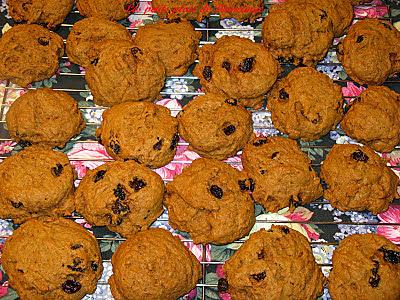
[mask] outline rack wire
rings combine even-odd
[[[293,221],[268,220],[264,221],[257,221],[258,224],[264,223],[269,224],[308,224],[330,226],[344,225],[363,226],[400,226],[400,223],[357,222],[331,221],[327,220],[313,221]],[[206,18],[205,27],[196,26],[196,30],[202,32],[202,39],[199,45],[212,44],[211,36],[217,32],[251,32],[258,33],[262,30],[258,28],[221,28],[211,26],[210,18]],[[206,250],[206,246],[201,245],[202,257],[201,261],[202,271],[202,276],[200,281],[197,286],[200,292],[202,300],[207,299],[206,292],[207,288],[217,288],[216,282],[209,282],[206,280],[208,267],[213,266],[222,265],[224,261],[208,261]],[[58,81],[61,82],[61,86],[53,89],[77,94],[91,92],[86,88],[70,88],[62,86],[63,81],[70,77],[75,77],[82,81],[82,86],[84,86],[84,73],[76,71],[70,73],[64,72],[60,72],[57,76]],[[4,95],[0,104],[0,116],[4,117],[0,121],[0,128],[5,126],[4,116],[10,104],[6,104],[11,91],[24,90],[6,81],[4,88]],[[161,96],[177,95],[185,97],[191,97],[202,95],[202,92],[176,92],[173,93],[162,91]],[[98,241],[117,242],[121,242],[126,240],[117,236],[115,237],[96,236]],[[337,246],[338,242],[311,241],[310,246]],[[89,159],[82,157],[73,157],[71,161],[81,162],[85,161],[106,162],[112,159]],[[88,101],[87,105],[79,107],[82,111],[93,109],[104,111],[105,107],[96,106]],[[320,145],[303,145],[302,149],[306,151],[313,148],[328,149],[332,146],[322,144]],[[273,126],[269,124],[255,124],[254,130],[273,129]],[[198,78],[191,75],[170,77],[167,79],[187,79],[198,81]],[[312,202],[316,205],[329,205],[328,201],[323,199]],[[73,23],[62,23],[60,30],[69,30]],[[318,66],[338,66],[338,63],[326,62],[322,62]],[[385,19],[393,23],[393,18],[391,9],[388,5],[389,15]],[[386,83],[399,85],[399,80],[395,78],[391,78]],[[185,165],[191,162],[186,161],[175,160],[171,163]],[[266,109],[252,112],[255,114],[260,113],[265,113],[268,117],[270,114]],[[0,142],[11,141],[8,136],[0,136]],[[335,80],[335,82],[342,85],[348,83],[349,79],[344,80]],[[97,141],[88,139],[84,141],[80,140],[79,143],[97,143]],[[151,13],[134,13],[139,16],[149,16],[154,15]],[[320,263],[320,267],[331,268],[331,264]],[[158,222],[168,222],[168,219],[164,217],[159,217]],[[66,217],[75,220],[82,217],[75,215]],[[93,122],[86,125],[96,127],[101,124]],[[266,1],[267,6],[276,4],[272,0]],[[127,28],[133,33],[137,31],[138,27],[132,28]],[[320,163],[313,162],[313,167],[320,168]],[[243,239],[234,242],[233,244],[241,244],[245,241]],[[188,144],[180,142],[177,147],[188,146]],[[76,9],[70,13],[74,15],[80,14]],[[107,281],[100,281],[98,285],[106,285]],[[233,165],[241,163],[228,161],[227,163]],[[68,60],[67,55],[61,58],[64,62]],[[151,2],[151,0],[140,0],[141,3]],[[171,112],[179,112],[181,109],[172,109]],[[184,239],[183,242],[192,242],[192,239]],[[163,178],[166,183],[171,181],[171,179]],[[0,239],[7,239],[8,236],[0,236]],[[110,263],[110,259],[105,259],[104,263]],[[333,46],[330,51],[335,51],[337,47]],[[0,156],[0,161],[8,156]],[[400,150],[400,145],[395,148]],[[83,178],[78,178],[77,183]]]

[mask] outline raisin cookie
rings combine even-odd
[[[130,101],[155,101],[160,95],[160,91],[164,85],[165,75],[165,69],[164,65],[156,53],[152,53],[133,45],[128,41],[112,41],[107,43],[102,47],[98,57],[94,59],[90,65],[86,68],[86,73],[85,78],[92,93],[94,100],[97,105],[111,106],[120,103]]]
[[[152,299],[175,300],[187,293],[195,287],[201,276],[201,269],[200,264],[196,258],[184,245],[180,240],[169,232],[160,228],[155,229],[150,229],[133,235],[118,247],[112,258],[113,275],[109,279],[112,294],[115,300],[132,299]]]
[[[49,28],[54,28],[62,23],[66,17],[70,12],[74,4],[74,0],[13,0],[8,0],[8,12],[15,22],[22,22],[44,24]]]
[[[247,144],[243,152],[242,160],[245,171],[252,177],[255,182],[255,188],[252,194],[256,202],[262,204],[265,209],[272,212],[276,212],[281,209],[288,206],[292,209],[298,206],[310,203],[323,195],[323,190],[316,172],[311,167],[311,162],[307,155],[302,151],[295,141],[281,137],[259,137],[254,139],[251,143]]]
[[[146,229],[160,216],[163,210],[164,183],[159,175],[144,166],[132,161],[122,162],[119,161],[115,162],[110,162],[88,172],[81,182],[76,192],[76,210],[91,224],[97,226],[106,226],[112,231],[119,233],[124,236]]]
[[[260,44],[255,43],[248,39],[235,36],[223,36],[213,45],[205,45],[200,49],[199,58],[199,63],[194,70],[194,75],[199,77],[203,88],[207,92],[220,94],[228,98],[239,99],[241,104],[251,107],[260,107],[260,103],[277,79],[280,72],[280,67],[278,63],[266,49]]]
[[[315,140],[325,135],[331,130],[335,129],[337,125],[343,118],[343,105],[344,103],[340,86],[335,84],[327,75],[321,73],[310,67],[302,67],[294,70],[286,77],[276,84],[268,96],[267,106],[271,113],[274,126],[283,133],[288,134],[290,138],[295,139],[299,138],[305,141],[310,141]]]
[[[0,39],[0,79],[4,80],[8,80],[22,87],[26,87],[33,82],[49,78],[56,73],[59,65],[58,63],[59,59],[64,54],[64,48],[63,39],[58,35],[38,25],[32,24],[25,24],[23,25],[17,25],[8,30]]]
[[[222,160],[234,155],[243,148],[251,137],[253,132],[253,124],[251,112],[237,105],[237,100],[231,99],[226,99],[225,97],[213,94],[205,94],[207,95],[197,97],[186,105],[178,117],[179,127],[179,132],[183,139],[190,144],[190,149],[195,151],[204,157],[213,158]]]
[[[152,24],[147,24],[139,28],[134,40],[134,43],[141,48],[149,50],[151,52],[157,53],[161,60],[165,66],[167,76],[181,76],[186,73],[190,65],[192,65],[197,57],[198,46],[201,36],[201,32],[195,30],[191,23],[183,20],[178,19],[171,21],[159,22]]]
[[[333,300],[340,299],[350,299],[371,300],[376,299],[395,300],[400,299],[400,248],[384,237],[373,234],[354,234],[341,241],[339,247],[333,252],[333,268],[329,276],[329,292]]]
[[[101,276],[103,270],[100,250],[95,237],[73,221],[60,218],[51,218],[43,220],[29,220],[14,231],[13,235],[8,238],[3,249],[2,260],[2,265],[9,278],[9,283],[17,292],[21,299],[82,299],[85,295],[94,293],[97,283]]]
[[[380,86],[371,86],[359,96],[360,97],[353,101],[341,124],[341,127],[347,135],[360,142],[369,146],[375,150],[381,152],[391,152],[400,142],[400,95],[386,87]]]
[[[377,19],[364,19],[352,25],[346,37],[339,45],[337,53],[339,59],[350,78],[360,84],[379,85],[383,83],[387,77],[400,71],[400,32],[389,22]]]
[[[393,171],[386,165],[386,161],[376,154],[372,149],[367,146],[362,146],[347,144],[343,145],[337,144],[331,150],[323,164],[321,170],[321,177],[329,187],[324,192],[324,197],[330,202],[333,207],[342,211],[359,211],[368,210],[375,214],[385,211],[393,200],[399,196],[397,192],[397,187],[399,183],[399,179]]]
[[[109,20],[116,21],[121,20],[128,17],[132,11],[132,7],[137,7],[139,0],[76,0],[77,9],[79,10],[80,14],[86,17],[97,17]]]
[[[166,19],[173,20],[179,18],[190,20],[194,20],[201,21],[205,17],[209,15],[212,9],[208,4],[208,0],[153,0],[151,1],[153,11],[162,19]]]
[[[264,9],[264,1],[262,0],[214,0],[213,5],[216,13],[218,13],[221,19],[234,18],[239,21],[243,21],[248,20],[253,21],[258,18],[262,16],[262,13]]]
[[[127,160],[133,160],[146,165],[151,168],[159,168],[171,162],[176,152],[177,145],[179,140],[178,129],[178,123],[176,119],[172,117],[168,108],[148,102],[128,102],[117,105],[103,113],[103,121],[100,128],[95,133],[105,147],[110,156],[116,159]]]
[[[66,44],[66,50],[69,60],[74,63],[82,66],[87,67],[98,58],[101,47],[105,42],[115,40],[132,41],[132,38],[128,30],[123,26],[117,23],[100,18],[94,17],[86,18],[79,21],[74,24],[71,31],[68,36]]]
[[[74,185],[75,173],[69,162],[68,158],[65,154],[37,146],[32,146],[12,156],[5,159],[0,165],[0,218],[11,218],[17,224],[21,223],[31,218],[46,216],[59,216],[71,214],[74,209]]]
[[[224,292],[228,291],[233,300],[240,299],[266,299],[266,294],[268,299],[295,299],[302,300],[315,299],[322,294],[325,278],[315,261],[311,248],[306,237],[297,231],[284,226],[277,226],[273,225],[271,229],[267,231],[263,229],[250,235],[250,237],[230,259],[224,264],[223,268],[226,275],[226,279],[220,279],[218,283],[219,291]]]
[[[184,169],[181,175],[176,176],[173,182],[167,185],[167,192],[164,205],[169,209],[169,224],[176,229],[188,232],[196,244],[227,244],[246,235],[255,223],[254,208],[249,192],[254,189],[254,182],[243,173],[222,162],[215,160],[202,158],[194,161],[190,167]]]
[[[31,90],[17,99],[11,106],[6,116],[6,122],[10,137],[17,142],[46,145],[52,147],[64,147],[67,142],[73,137],[79,134],[85,126],[85,123],[76,101],[66,93],[61,91],[56,91],[51,89],[43,88],[44,89]]]
[[[263,42],[266,48],[270,50],[274,57],[292,62],[297,65],[302,64],[309,66],[314,65],[324,58],[332,42],[334,34],[333,33],[332,20],[328,18],[327,13],[316,6],[312,4],[300,3],[297,2],[293,3],[287,3],[277,4],[272,6],[269,13],[264,22],[262,32]]]

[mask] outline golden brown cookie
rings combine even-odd
[[[102,45],[107,41],[121,40],[126,41],[132,41],[131,35],[125,27],[117,23],[96,17],[89,17],[91,18],[86,18],[79,21],[74,24],[71,31],[68,36],[66,44],[66,50],[69,60],[74,63],[85,67],[89,66],[99,55]]]
[[[110,162],[88,172],[81,182],[76,192],[76,210],[91,224],[97,226],[106,226],[112,231],[119,233],[124,236],[146,229],[160,216],[163,210],[164,185],[163,181],[159,175],[144,166],[132,161],[122,162],[118,161],[116,162]]]
[[[297,65],[302,64],[309,66],[314,65],[324,58],[332,42],[334,36],[332,22],[328,17],[326,12],[311,4],[299,3],[287,3],[277,4],[272,6],[269,13],[264,22],[262,32],[263,42],[266,48],[270,50],[272,54],[275,58],[284,59]]]
[[[230,18],[234,18],[239,21],[243,21],[248,20],[253,21],[261,16],[264,9],[264,1],[262,0],[214,0],[213,4],[215,12],[219,15],[221,19]]]
[[[199,58],[199,63],[194,70],[194,74],[199,77],[203,88],[207,92],[224,95],[227,98],[238,99],[240,104],[251,107],[260,107],[265,94],[267,93],[275,82],[280,71],[280,67],[278,63],[266,49],[260,44],[255,43],[248,39],[235,36],[223,36],[213,45],[205,45],[200,49]]]
[[[112,294],[115,300],[134,299],[145,299],[154,300],[158,299],[169,300],[175,300],[187,293],[194,288],[201,275],[201,271],[200,264],[194,255],[182,244],[180,240],[169,232],[160,228],[155,229],[150,229],[133,235],[118,247],[112,258],[113,274],[109,280]]]
[[[107,110],[103,114],[103,121],[100,128],[95,133],[105,147],[110,156],[116,159],[125,160],[134,160],[151,168],[159,168],[171,162],[176,152],[177,145],[179,140],[178,129],[178,123],[176,119],[172,117],[168,108],[148,102],[129,102],[117,105]]]
[[[22,87],[26,87],[32,82],[50,78],[57,70],[59,65],[58,61],[64,52],[64,46],[62,38],[58,35],[38,25],[32,24],[27,25],[16,25],[6,32],[0,39],[0,79],[4,80],[8,80]]]
[[[335,129],[337,125],[341,120],[343,116],[343,101],[341,87],[337,85],[326,75],[321,73],[310,67],[302,67],[294,70],[286,77],[277,83],[268,95],[267,107],[272,112],[272,120],[275,127],[282,132],[288,134],[290,138],[295,139],[299,138],[306,141],[315,140],[325,135],[331,130]]]
[[[255,182],[255,188],[252,194],[255,201],[261,204],[269,211],[276,212],[281,209],[288,206],[292,209],[298,206],[310,203],[323,195],[323,190],[316,172],[311,167],[311,162],[307,155],[302,151],[295,141],[281,137],[258,137],[247,144],[243,152],[242,160],[245,171],[252,177]]]
[[[99,56],[93,60],[91,64],[86,69],[86,73],[85,78],[92,93],[94,100],[97,105],[110,106],[129,101],[155,101],[160,95],[160,91],[164,85],[165,75],[165,69],[164,65],[157,55],[133,45],[128,41],[108,41],[101,49]]]
[[[68,158],[65,154],[37,146],[32,146],[12,156],[5,159],[0,165],[0,218],[11,218],[17,224],[21,223],[31,218],[46,216],[61,216],[71,214],[74,209],[74,200],[73,200],[75,172],[69,162]]]
[[[337,144],[331,150],[323,164],[321,170],[321,177],[329,187],[324,192],[324,197],[328,200],[334,208],[344,211],[359,211],[368,210],[375,214],[385,211],[393,200],[399,197],[397,190],[399,179],[395,173],[386,165],[386,161],[377,155],[372,149],[367,146],[362,146],[347,144],[343,145]]]
[[[333,258],[333,268],[330,273],[329,278],[329,292],[333,300],[348,299],[373,300],[376,299],[395,300],[400,299],[400,248],[388,240],[384,237],[373,234],[354,234],[341,241],[339,247],[334,251]]]
[[[347,135],[360,142],[369,146],[375,150],[381,152],[391,152],[400,142],[400,95],[386,87],[380,86],[371,86],[359,96],[360,97],[353,101],[349,110],[346,114],[341,124],[341,127]]]
[[[11,138],[17,142],[25,142],[62,148],[71,138],[79,134],[85,126],[85,122],[75,100],[65,92],[52,90],[53,89],[42,88],[44,89],[31,90],[17,99],[11,106],[6,116],[7,127]]]
[[[315,299],[322,294],[325,278],[315,261],[312,251],[307,239],[300,233],[285,226],[277,226],[273,225],[271,229],[267,231],[263,229],[250,235],[250,237],[230,259],[225,263],[223,268],[226,275],[226,279],[220,279],[218,283],[219,290],[223,292],[228,290],[233,300],[237,300],[252,299],[256,300],[267,299],[273,300],[278,299],[293,299],[304,300]]]
[[[205,17],[209,15],[212,9],[208,4],[208,0],[153,0],[151,1],[153,11],[162,19],[167,19],[172,20],[178,18],[201,21]]]
[[[76,2],[77,8],[82,16],[89,17],[97,17],[109,20],[116,21],[121,20],[129,16],[131,12],[131,8],[137,6],[139,0],[77,0]]]
[[[379,85],[383,83],[388,77],[400,71],[400,32],[389,22],[377,19],[364,19],[351,26],[346,38],[340,43],[337,51],[338,57],[350,78],[360,84]]]
[[[215,160],[202,158],[196,160],[179,175],[175,177],[173,182],[167,185],[167,192],[164,204],[167,208],[169,213],[169,224],[176,229],[188,232],[196,244],[227,244],[243,237],[247,234],[255,223],[254,206],[249,194],[254,188],[254,181],[243,173],[222,162]]]
[[[46,25],[49,28],[53,28],[59,25],[63,22],[65,18],[70,12],[74,4],[74,0],[8,0],[8,12],[15,22],[22,22],[42,24]]]
[[[41,220],[31,219],[15,230],[12,236],[7,239],[2,254],[2,265],[8,276],[9,283],[22,300],[35,299],[65,299],[76,300],[81,299],[87,294],[91,294],[95,291],[97,283],[101,276],[103,270],[100,250],[95,237],[73,221],[60,218]]]
[[[187,21],[178,19],[171,21],[159,22],[152,24],[147,24],[139,28],[134,40],[134,43],[141,48],[149,50],[151,52],[157,53],[161,60],[165,66],[167,76],[181,76],[186,73],[190,65],[192,65],[197,57],[197,52],[198,46],[201,36],[201,32],[195,30],[193,26]]]
[[[213,94],[205,94],[207,95],[197,97],[184,107],[183,111],[178,115],[179,129],[180,134],[185,141],[189,142],[190,149],[195,151],[204,157],[212,158],[222,160],[234,155],[244,147],[253,134],[253,124],[251,112],[237,105],[238,100],[230,99],[226,99],[225,97]]]

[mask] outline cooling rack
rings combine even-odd
[[[385,235],[400,244],[400,202],[396,200],[387,213],[375,216],[367,212],[353,212],[343,213],[333,209],[326,200],[320,199],[297,209],[293,213],[283,210],[274,214],[265,212],[260,206],[256,206],[257,223],[254,229],[267,228],[273,224],[284,224],[298,230],[308,237],[318,264],[322,266],[324,272],[328,274],[331,267],[331,255],[339,241],[349,234],[373,232]],[[62,151],[67,154],[78,173],[77,186],[87,170],[111,160],[97,141],[94,134],[101,121],[101,114],[105,108],[94,104],[84,78],[84,70],[68,61],[67,56],[63,56],[60,62],[59,72],[50,79],[33,84],[29,89],[48,87],[67,92],[77,101],[87,121],[87,127],[83,133],[68,144]],[[192,291],[186,299],[227,299],[225,295],[218,295],[217,283],[222,274],[221,266],[245,240],[243,239],[226,246],[194,245],[188,236],[181,232],[174,231],[201,262],[202,276],[196,291]],[[239,35],[260,42],[261,38],[261,24],[270,6],[280,1],[266,0],[264,16],[253,23],[240,23],[232,19],[220,20],[217,15],[212,15],[201,22],[191,22],[202,34],[200,46],[213,43],[222,35]],[[193,97],[203,94],[197,77],[192,75],[193,65],[185,76],[169,77],[161,94],[163,98],[159,103],[168,107],[175,116]],[[101,227],[91,227],[78,214],[67,217],[83,225],[94,233],[101,247],[105,271],[94,295],[88,296],[84,299],[110,299],[107,279],[111,272],[110,259],[116,248],[125,239]],[[5,123],[5,115],[12,102],[26,90],[7,82],[0,82],[0,161],[21,150],[21,146],[14,143],[9,139]],[[345,99],[348,104],[363,89],[348,78],[337,59],[335,51],[338,40],[336,39],[326,58],[318,64],[317,69],[333,78],[335,82],[343,87]],[[339,128],[316,142],[301,142],[301,148],[311,157],[313,166],[319,173],[320,166],[332,146],[336,143],[352,142]],[[171,164],[157,171],[167,183],[195,158],[197,155],[187,150],[188,144],[181,140],[178,145],[178,153]],[[382,18],[394,23],[398,22],[398,11],[377,0],[371,4],[356,8],[356,20],[365,16]],[[133,35],[142,24],[157,20],[157,16],[145,9],[151,5],[151,0],[140,0],[140,10],[122,22]],[[254,129],[258,134],[269,135],[281,135],[274,129],[269,112],[265,109],[253,111]],[[75,8],[57,31],[65,40],[73,24],[82,18]],[[16,227],[6,220],[0,220],[0,250],[3,243]],[[395,151],[385,157],[393,170],[400,172],[400,146]],[[166,212],[152,225],[173,231],[168,224],[168,216]],[[384,84],[400,93],[400,79],[396,76],[388,79]],[[2,28],[12,23],[4,10],[0,15],[0,24]],[[236,168],[241,168],[240,153],[238,157],[231,158],[225,162]],[[0,297],[1,295],[1,284],[6,285],[7,275],[0,273]],[[16,294],[10,289],[5,299],[17,299]],[[293,66],[283,64],[284,73],[288,73]],[[322,298],[330,299],[326,290]],[[4,3],[0,10],[6,8]]]

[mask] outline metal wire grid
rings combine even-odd
[[[206,249],[204,245],[201,245],[202,253],[202,259],[201,263],[202,269],[202,277],[200,283],[196,284],[201,291],[201,298],[206,300],[206,288],[217,288],[216,282],[210,283],[206,282],[207,267],[211,266],[222,265],[224,261],[207,261],[206,256]],[[292,224],[299,224],[330,225],[335,226],[339,224],[344,225],[367,226],[378,226],[377,222],[365,222],[309,221],[286,221],[272,220],[270,221],[257,221],[257,223]],[[210,26],[209,18],[206,18],[206,28],[195,28],[204,34],[199,46],[213,43],[210,39],[210,33],[215,32],[227,32],[231,31],[240,32],[251,31],[260,33],[261,29],[237,28],[218,28]],[[0,115],[4,115],[9,105],[6,104],[8,97],[9,91],[24,89],[7,82],[5,88],[4,96],[0,105]],[[202,92],[185,92],[175,93],[161,92],[161,96],[176,95],[180,95],[188,97],[192,97],[202,95]],[[98,241],[119,242],[124,241],[124,238],[95,236]],[[86,89],[70,88],[55,88],[53,89],[73,93],[90,92]],[[63,77],[76,76],[84,80],[84,74],[80,73],[66,73],[62,72],[57,75],[62,79]],[[317,246],[328,245],[337,246],[338,242],[310,242],[310,246]],[[96,159],[91,159],[75,157],[70,161],[96,161],[105,162],[110,160]],[[81,110],[95,109],[102,110],[106,109],[105,107],[90,105],[80,107]],[[254,125],[254,130],[267,129],[273,129],[272,125],[262,125]],[[174,76],[169,79],[189,79],[198,80],[198,78],[193,76]],[[330,145],[319,145],[317,146],[302,146],[303,150],[307,150],[307,148],[330,148]],[[314,204],[324,205],[329,203],[327,200],[317,200],[312,203]],[[400,226],[400,223],[381,223],[378,225],[385,226]],[[389,17],[383,18],[393,23],[393,18],[391,9],[389,6]],[[389,79],[387,83],[397,84],[400,83],[399,79]],[[63,23],[60,28],[65,28],[72,27],[73,23]],[[174,160],[172,163],[177,164],[187,164],[191,162]],[[97,141],[91,140],[79,141],[79,143],[97,143]],[[147,16],[153,15],[153,13],[135,13],[136,15]],[[332,66],[341,64],[335,63],[321,63],[318,65],[327,65]],[[335,80],[336,83],[343,84],[350,80]],[[167,223],[169,219],[160,217],[158,221]],[[99,123],[89,122],[87,126],[99,126]],[[332,264],[318,264],[322,267],[330,268]],[[267,110],[258,110],[257,113],[263,113],[270,115]],[[80,216],[68,216],[67,219],[76,219],[81,218]],[[10,138],[0,138],[0,142],[6,141],[10,141]],[[107,281],[100,281],[98,285],[107,285]],[[137,31],[137,28],[128,28],[132,33]],[[274,5],[273,0],[268,0],[266,4]],[[178,146],[187,146],[189,143],[179,143]],[[244,239],[233,242],[240,244],[244,242]],[[320,164],[313,163],[314,168],[319,168]],[[79,14],[78,10],[73,10],[71,14]],[[171,109],[172,112],[179,112],[181,109]],[[227,162],[229,165],[238,164],[238,162]],[[4,125],[5,121],[0,119],[0,126]],[[140,0],[141,4],[152,0]],[[329,51],[335,51],[336,47],[334,45]],[[68,60],[68,56],[63,56],[62,60]],[[189,238],[182,242],[193,242]],[[173,180],[164,178],[165,183]],[[0,239],[5,239],[9,236],[0,236]],[[6,158],[6,156],[0,156],[0,160]],[[103,260],[103,262],[110,263],[110,260]],[[395,148],[400,150],[400,145]],[[218,15],[211,15],[212,18]],[[78,182],[83,178],[78,178]]]

